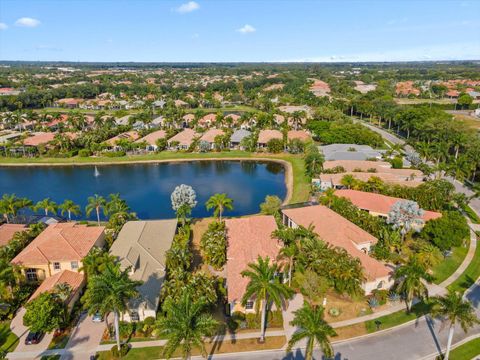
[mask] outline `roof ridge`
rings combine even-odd
[[[61,229],[59,233],[59,234],[67,243],[71,248],[78,256],[81,260],[82,258],[82,257],[79,253],[73,246],[68,239],[64,236],[63,231],[64,230],[66,229]],[[72,226],[71,228],[73,228]]]
[[[140,240],[144,232],[147,225],[147,221],[143,221],[144,224],[140,233],[139,237],[138,237],[136,242],[146,253],[149,257],[162,266],[162,271],[165,271],[166,265],[162,263],[151,255],[149,251],[141,244],[139,240]],[[158,220],[156,221],[160,221],[162,220]],[[145,268],[146,270],[146,265]]]

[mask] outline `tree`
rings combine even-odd
[[[53,201],[49,199],[51,198],[46,198],[42,200],[38,202],[37,202],[34,208],[35,211],[44,210],[45,216],[48,216],[49,212],[51,212],[55,215],[58,209],[58,205]]]
[[[287,352],[291,352],[294,345],[303,339],[307,339],[307,345],[305,351],[305,359],[309,360],[313,359],[313,351],[316,342],[319,346],[327,359],[333,357],[333,350],[329,338],[337,335],[335,331],[324,319],[324,309],[320,306],[315,307],[305,302],[302,308],[294,311],[294,319],[289,323],[293,326],[297,326],[297,331],[293,333],[288,343]]]
[[[462,108],[468,107],[468,106],[472,104],[473,100],[473,99],[469,94],[465,93],[461,93],[458,98],[457,100],[457,104]]]
[[[448,212],[443,212],[442,217],[428,221],[419,235],[424,239],[431,242],[441,250],[447,250],[454,246],[461,246],[465,239],[467,239],[470,234],[470,230],[467,222],[464,216],[460,213],[456,211],[446,211]]]
[[[2,198],[0,200],[0,211],[5,219],[6,222],[9,223],[9,217],[12,216],[12,217],[16,216],[17,212],[19,209],[19,198],[14,194],[3,194]]]
[[[137,287],[141,285],[142,281],[136,281],[129,279],[130,267],[123,270],[120,269],[120,264],[116,264],[106,263],[104,269],[100,274],[91,276],[88,282],[86,291],[83,300],[90,315],[99,312],[103,315],[113,312],[114,316],[115,333],[118,351],[120,351],[119,315],[127,311],[129,301],[137,297],[138,293]]]
[[[278,153],[282,152],[284,148],[284,144],[282,139],[274,138],[272,139],[270,139],[267,143],[267,148],[268,152],[273,153]]]
[[[394,204],[388,214],[387,223],[392,224],[394,229],[400,229],[401,236],[404,238],[406,234],[410,231],[416,226],[418,227],[423,224],[422,216],[424,212],[415,201],[407,200],[400,200]]]
[[[196,194],[192,187],[188,185],[182,184],[175,188],[171,195],[171,201],[173,210],[177,212],[182,206],[187,206],[192,210],[197,204],[196,198]]]
[[[431,312],[432,317],[441,317],[443,322],[449,323],[449,332],[447,344],[447,348],[445,353],[444,360],[448,360],[454,333],[455,325],[459,323],[464,332],[467,333],[468,329],[480,323],[480,321],[475,314],[475,310],[470,301],[464,299],[462,294],[453,290],[449,290],[448,294],[442,297],[434,297]]]
[[[219,221],[222,222],[222,215],[224,210],[233,210],[233,201],[232,199],[227,197],[228,196],[224,193],[219,193],[221,194],[216,194],[210,197],[208,201],[206,202],[206,206],[207,210],[214,209],[214,215],[219,217]]]
[[[325,296],[327,292],[331,285],[327,278],[318,274],[314,271],[308,269],[303,272],[297,271],[294,276],[295,282],[298,286],[301,293],[312,306],[315,306],[320,303]]]
[[[213,335],[214,332],[218,325],[217,321],[209,314],[205,312],[207,304],[203,298],[197,298],[193,300],[191,295],[188,291],[184,291],[180,301],[176,302],[171,299],[167,299],[163,305],[163,309],[167,314],[158,320],[156,325],[160,332],[167,340],[164,349],[163,355],[169,360],[175,351],[180,347],[183,359],[190,359],[192,350],[196,348],[200,349],[202,355],[206,357],[206,353],[204,337]]]
[[[241,272],[242,277],[248,277],[249,279],[242,301],[242,305],[245,306],[247,302],[254,297],[257,314],[261,306],[261,332],[260,341],[264,341],[265,335],[267,308],[270,302],[273,301],[277,308],[281,308],[283,301],[291,295],[292,291],[284,284],[280,280],[277,274],[280,272],[278,265],[274,263],[270,265],[270,259],[267,255],[266,259],[258,256],[257,263],[248,263],[248,268]]]
[[[316,145],[312,144],[306,148],[304,157],[305,165],[305,171],[308,176],[313,178],[321,172],[323,168],[323,164],[325,159],[322,153],[321,154]]]
[[[202,236],[200,244],[201,248],[205,255],[205,259],[207,263],[211,265],[216,269],[221,269],[225,264],[227,260],[226,256],[227,248],[227,244],[225,224],[224,222],[212,222],[208,227],[208,229]]]
[[[88,203],[85,209],[86,215],[89,216],[95,209],[97,220],[98,225],[100,225],[100,209],[104,209],[104,214],[106,207],[107,203],[104,197],[103,197],[96,194],[94,196],[88,197]]]
[[[288,285],[291,286],[292,274],[292,273],[294,266],[295,257],[297,254],[298,250],[296,244],[292,243],[290,245],[282,247],[277,258],[278,261],[286,260],[286,264],[285,267],[288,274],[287,276],[288,280]]]
[[[336,198],[337,197],[335,194],[335,189],[331,188],[329,188],[322,192],[319,199],[321,203],[329,208],[331,208],[333,202]]]
[[[282,204],[282,200],[277,196],[273,195],[267,195],[264,202],[260,204],[260,210],[262,214],[269,215],[273,215],[278,213]]]
[[[418,259],[412,256],[406,263],[397,268],[394,274],[395,281],[398,281],[397,290],[405,295],[405,299],[408,311],[410,312],[414,297],[420,297],[418,298],[428,297],[428,290],[423,281],[430,283],[433,281],[433,277],[429,274],[423,265],[419,263]]]
[[[82,260],[82,266],[79,270],[84,272],[88,278],[92,276],[101,274],[105,269],[108,264],[114,265],[116,259],[115,256],[109,254],[108,252],[101,248],[94,246],[89,252]]]
[[[50,332],[63,326],[65,322],[65,308],[60,299],[52,292],[43,292],[36,298],[25,305],[26,311],[23,320],[24,325],[28,327],[33,332]]]
[[[61,209],[61,214],[63,217],[66,212],[68,215],[68,220],[71,221],[71,214],[73,214],[77,216],[80,215],[81,211],[79,206],[72,201],[67,199],[59,206],[60,211]]]

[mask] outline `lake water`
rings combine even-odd
[[[171,205],[170,196],[176,185],[185,184],[192,186],[196,192],[198,204],[192,213],[192,217],[205,217],[213,214],[205,209],[205,203],[212,194],[225,193],[234,200],[234,210],[226,212],[225,216],[236,216],[257,213],[266,195],[276,195],[283,199],[286,195],[285,170],[281,164],[270,162],[227,160],[229,161],[202,161],[162,163],[109,165],[97,166],[100,175],[95,177],[95,166],[7,167],[0,167],[0,196],[5,193],[14,193],[18,196],[29,198],[35,202],[48,197],[60,204],[65,199],[70,199],[80,205],[83,212],[89,196],[96,194],[106,197],[111,193],[120,193],[140,219],[157,219],[175,217]]]

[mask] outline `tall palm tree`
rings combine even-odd
[[[282,283],[278,275],[280,271],[278,265],[274,263],[270,265],[270,259],[267,255],[266,259],[258,256],[257,263],[248,263],[248,268],[241,272],[242,277],[247,277],[250,279],[247,285],[246,290],[242,299],[242,305],[245,305],[250,299],[255,298],[255,303],[257,314],[261,305],[261,332],[260,341],[264,341],[265,337],[265,332],[267,308],[271,301],[280,309],[284,300],[292,295],[292,290]]]
[[[0,210],[7,223],[9,223],[10,217],[11,216],[9,215],[14,216],[17,210],[17,201],[18,199],[15,194],[3,194],[2,198],[0,200]]]
[[[100,224],[100,209],[104,209],[105,210],[106,205],[106,201],[103,197],[96,194],[94,196],[88,197],[88,203],[85,209],[86,215],[90,216],[91,212],[95,210],[97,218],[97,222],[99,226]]]
[[[206,202],[206,206],[207,210],[214,209],[214,215],[219,217],[219,220],[221,223],[222,219],[222,215],[225,209],[226,210],[233,210],[233,201],[232,199],[227,197],[227,194],[223,193],[219,193],[221,194],[215,194],[209,198],[210,199]]]
[[[189,291],[184,291],[180,300],[176,302],[170,297],[164,303],[163,308],[166,312],[165,317],[160,318],[157,322],[157,326],[161,334],[166,337],[167,341],[165,345],[163,354],[167,359],[171,358],[175,350],[181,348],[183,359],[190,359],[193,348],[199,348],[203,356],[207,355],[205,347],[204,336],[212,336],[219,323],[205,311],[207,303],[204,298],[197,299],[193,300]]]
[[[61,211],[61,214],[63,217],[66,212],[68,215],[68,220],[71,221],[71,215],[73,214],[78,216],[81,212],[79,205],[76,204],[71,200],[66,199],[59,207]]]
[[[428,290],[424,282],[430,283],[433,281],[433,277],[429,274],[424,266],[420,263],[416,257],[410,257],[408,261],[397,269],[394,274],[394,278],[398,281],[398,291],[405,294],[407,309],[410,313],[414,297],[428,297]]]
[[[82,267],[78,270],[85,273],[87,277],[101,274],[105,269],[108,264],[114,264],[116,259],[115,257],[103,249],[97,247],[93,247],[86,256],[82,259]]]
[[[335,194],[335,189],[331,188],[328,188],[321,194],[320,199],[319,199],[321,203],[329,208],[331,208],[333,202],[337,197]]]
[[[474,325],[480,323],[480,321],[475,314],[475,310],[470,302],[464,299],[461,293],[455,291],[449,290],[448,294],[442,297],[435,297],[433,300],[433,304],[431,312],[432,316],[436,317],[439,316],[443,318],[442,320],[449,323],[449,332],[447,344],[447,348],[443,359],[448,360],[454,333],[455,324],[459,323],[464,332],[467,333],[468,329]]]
[[[84,302],[90,314],[100,312],[103,316],[113,311],[114,317],[115,334],[118,350],[120,350],[119,315],[128,310],[128,302],[132,299],[138,297],[138,292],[137,287],[141,285],[142,281],[137,281],[131,280],[129,274],[130,268],[121,271],[119,263],[115,264],[107,263],[104,270],[100,274],[91,276],[88,282],[86,292],[84,296]]]
[[[296,244],[293,243],[289,245],[282,247],[277,258],[278,261],[282,261],[286,260],[286,263],[284,267],[288,272],[288,286],[291,286],[292,274],[292,273],[294,266],[295,258],[298,252],[298,249]]]
[[[329,337],[337,335],[333,328],[324,320],[324,311],[323,307],[319,306],[314,307],[308,303],[306,301],[301,309],[294,311],[294,319],[289,323],[293,326],[296,326],[298,330],[293,334],[288,343],[287,352],[291,352],[293,346],[300,341],[307,338],[307,344],[305,352],[305,359],[309,360],[313,359],[313,353],[315,342],[319,345],[326,358],[330,358],[333,357],[333,349],[330,342]]]
[[[42,200],[38,202],[37,202],[34,208],[35,211],[44,210],[45,216],[48,216],[49,212],[51,212],[55,215],[58,209],[58,205],[53,201],[49,199],[51,198],[46,198]]]

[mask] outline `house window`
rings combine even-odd
[[[247,310],[249,310],[253,309],[254,303],[254,301],[250,300],[246,302],[246,303],[245,309]]]
[[[131,322],[132,321],[139,321],[139,316],[138,312],[134,311],[130,313]]]
[[[60,263],[58,262],[54,262],[53,265],[54,270],[60,270],[61,268]]]
[[[377,289],[382,289],[384,286],[384,281],[380,281],[377,286]]]
[[[78,261],[72,261],[71,264],[71,269],[73,270],[77,270],[78,268]]]
[[[37,275],[37,270],[35,269],[27,269],[26,272],[26,277],[28,281],[36,281],[38,280]]]

